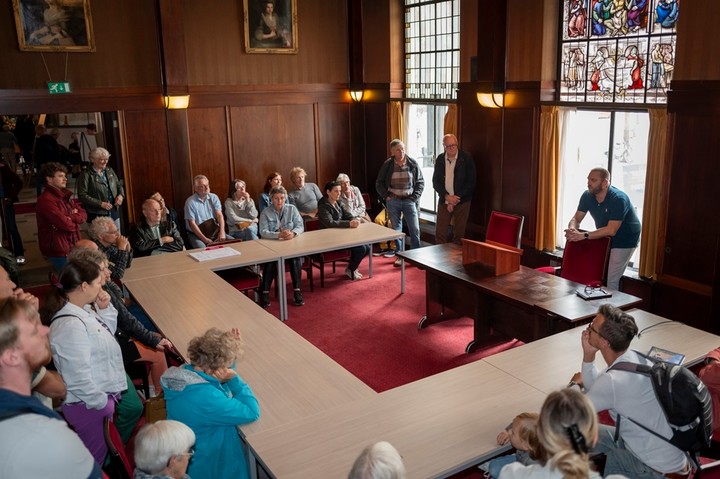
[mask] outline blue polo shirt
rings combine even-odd
[[[585,190],[579,201],[578,210],[590,214],[595,222],[596,229],[606,226],[611,221],[622,221],[622,224],[611,241],[611,248],[634,248],[638,246],[641,229],[641,225],[634,208],[626,194],[614,186],[610,186],[603,202],[599,204],[594,195]]]

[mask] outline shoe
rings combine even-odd
[[[303,306],[305,303],[303,297],[302,292],[298,290],[294,290],[294,304],[297,306]]]
[[[397,258],[396,258],[393,264],[394,267],[401,267],[403,259],[399,257]]]
[[[387,258],[391,258],[395,257],[396,253],[395,250],[388,250],[382,255]]]
[[[374,257],[383,256],[390,250],[387,249],[381,249],[377,251],[374,251],[372,254]]]
[[[24,256],[18,256],[16,259],[16,263],[19,264],[23,264],[27,261],[26,260]]]
[[[347,269],[346,267],[345,273],[351,280],[355,281],[359,280],[363,278],[363,275],[357,269],[354,271],[350,270],[349,266]]]
[[[262,308],[268,308],[270,305],[270,296],[269,292],[262,292],[261,295],[261,299],[260,303]]]

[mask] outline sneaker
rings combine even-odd
[[[381,250],[374,251],[372,254],[374,257],[383,256],[390,250],[386,249],[379,249]]]
[[[387,250],[384,254],[383,252],[383,256],[387,258],[391,258],[395,257],[396,253],[395,250]]]
[[[345,273],[351,280],[355,281],[359,280],[363,278],[363,275],[356,269],[355,271],[351,271],[349,267],[345,269]]]
[[[294,290],[294,304],[297,306],[303,306],[305,303],[303,297],[302,292],[298,290]]]
[[[399,258],[396,258],[393,264],[394,267],[401,267],[403,261],[402,258],[398,257]]]
[[[16,259],[16,263],[19,264],[23,264],[27,261],[26,260],[24,256],[18,256]]]
[[[261,295],[261,299],[260,303],[262,308],[268,308],[270,305],[270,296],[269,292],[262,292]]]

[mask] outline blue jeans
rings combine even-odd
[[[236,239],[241,239],[245,241],[249,241],[258,239],[258,223],[254,223],[241,231],[237,231],[228,235]]]
[[[64,267],[68,262],[68,258],[66,257],[47,257],[48,261],[52,264],[58,274],[59,275]]]
[[[491,477],[496,479],[500,477],[500,473],[502,469],[505,465],[513,463],[517,461],[517,458],[515,454],[507,454],[509,455],[500,456],[493,459],[481,465],[479,468],[489,473]]]
[[[24,248],[22,240],[17,227],[14,207],[14,203],[7,199],[2,199],[4,207],[5,216],[8,234],[11,240],[13,253],[16,257],[24,255]]]
[[[386,207],[393,229],[397,231],[402,231],[401,213],[407,225],[410,238],[410,249],[420,248],[419,219],[417,205],[413,199],[409,198],[399,199],[401,198],[390,198],[386,203]],[[405,240],[399,239],[400,243]]]
[[[604,475],[615,474],[620,474],[629,477],[640,479],[662,479],[664,476],[646,465],[636,456],[630,450],[626,449],[623,439],[620,436],[617,443],[614,442],[615,428],[600,424],[598,434],[598,441],[591,451],[596,452],[605,453],[607,457],[605,465]]]

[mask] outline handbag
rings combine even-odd
[[[186,362],[177,350],[173,347],[167,347],[167,345],[164,349],[166,359],[168,366],[173,367],[179,367],[185,364]]]
[[[146,423],[151,423],[159,420],[163,420],[167,418],[167,411],[163,391],[161,391],[157,396],[147,399],[144,404],[144,415]]]
[[[208,238],[213,241],[217,240],[219,233],[219,226],[212,217],[211,218],[199,224],[198,223],[198,227],[204,236]]]

